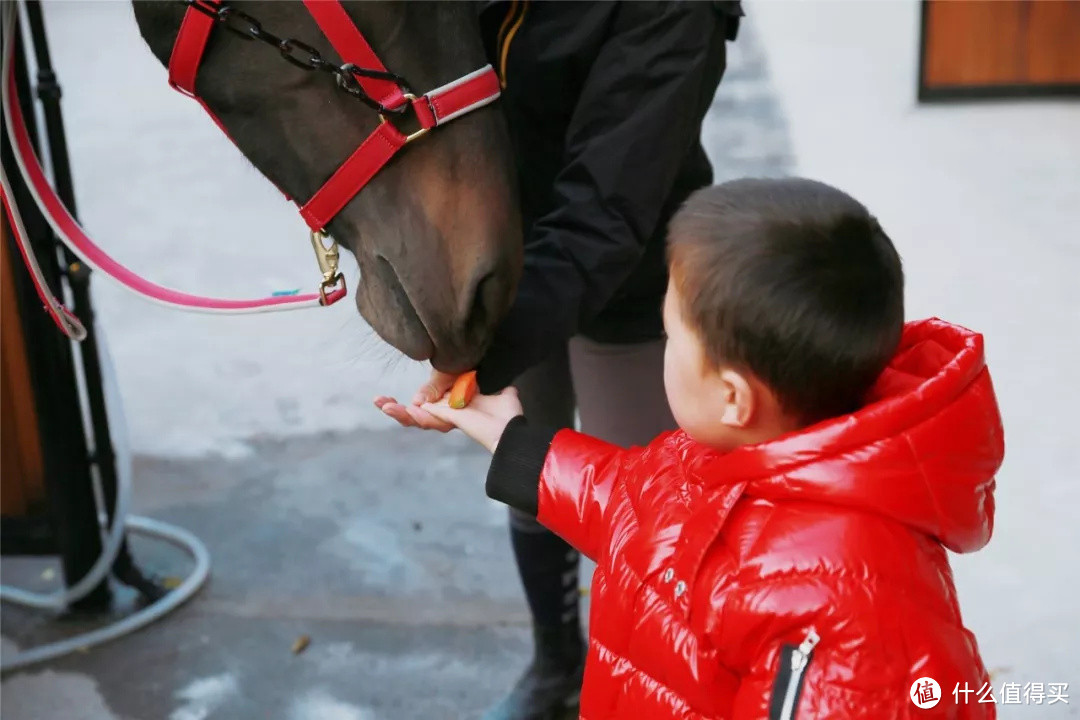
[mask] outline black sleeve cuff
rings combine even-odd
[[[544,426],[530,425],[522,414],[509,421],[498,443],[486,478],[486,492],[488,496],[521,511],[536,516],[538,509],[538,491],[541,474],[549,447],[558,430]]]

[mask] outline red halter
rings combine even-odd
[[[420,129],[409,135],[402,134],[380,110],[380,124],[308,201],[300,207],[300,214],[313,233],[325,235],[325,227],[403,146],[435,127],[496,100],[500,94],[500,84],[494,69],[489,65],[418,97],[406,92],[395,81],[358,74],[356,79],[368,97],[387,112],[400,112],[410,103]],[[169,61],[169,82],[175,89],[198,100],[224,132],[224,126],[195,92],[195,80],[208,38],[218,19],[220,0],[199,0],[200,7],[188,6]],[[345,64],[390,75],[338,0],[304,0],[304,4]]]

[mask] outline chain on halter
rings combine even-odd
[[[211,17],[227,30],[248,41],[255,40],[261,41],[277,49],[283,58],[295,66],[308,71],[322,71],[334,77],[338,87],[380,113],[404,114],[408,107],[404,105],[393,108],[385,106],[366,93],[356,78],[363,77],[388,81],[397,85],[405,96],[412,96],[413,92],[404,78],[391,72],[363,68],[349,62],[339,66],[325,60],[317,49],[306,43],[294,38],[282,38],[264,29],[260,21],[248,14],[228,5],[215,7],[202,0],[178,0],[179,3]]]

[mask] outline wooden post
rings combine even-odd
[[[6,216],[0,218],[0,468],[0,515],[6,518],[25,517],[45,499],[44,473],[38,424],[26,353],[25,340],[15,291],[7,221]]]

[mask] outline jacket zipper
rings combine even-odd
[[[798,702],[806,669],[812,657],[814,649],[821,639],[814,629],[810,628],[799,646],[784,645],[782,649],[780,665],[774,686],[769,716],[770,720],[794,720],[795,712]]]

